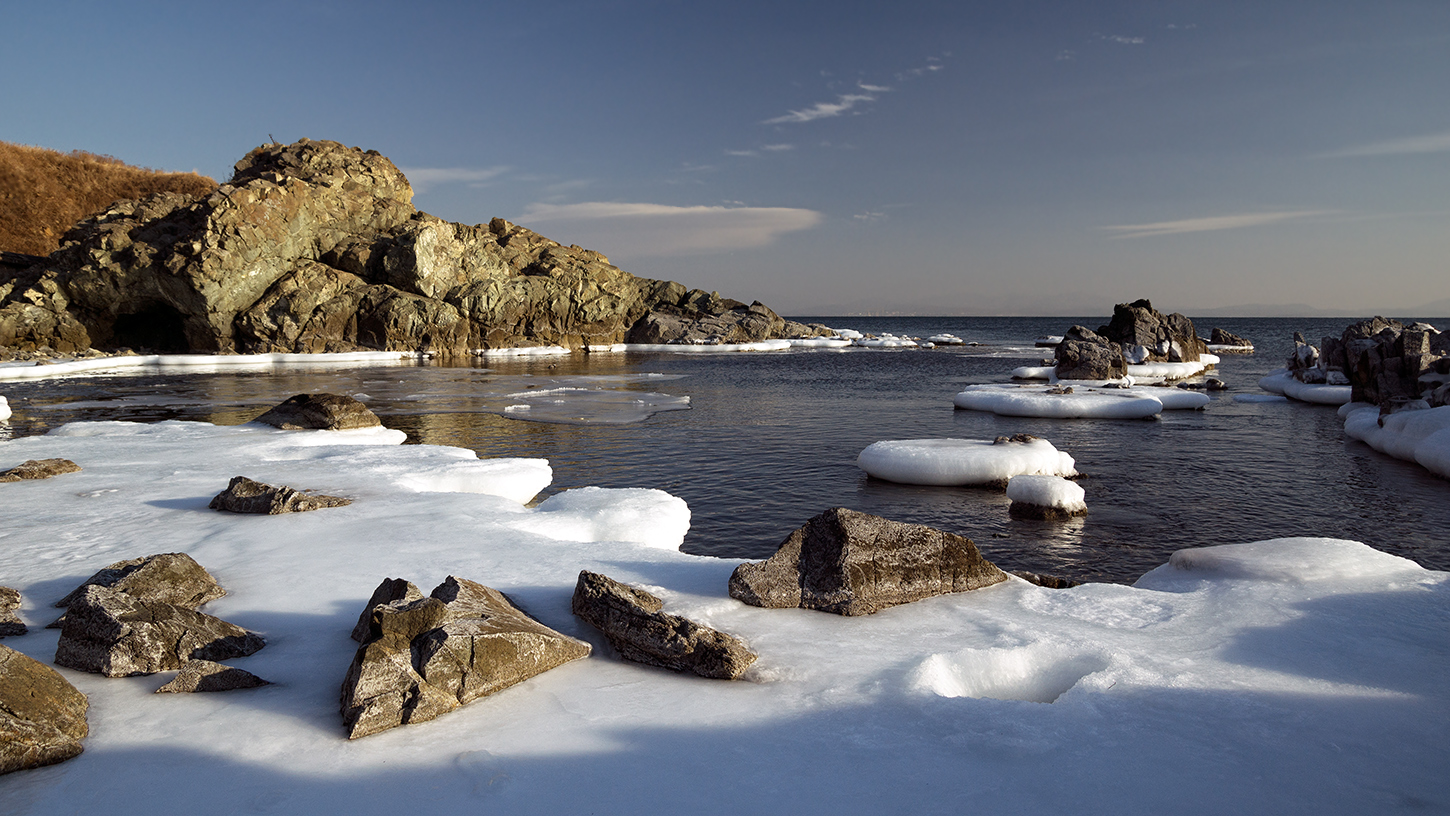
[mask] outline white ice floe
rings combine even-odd
[[[1350,402],[1352,387],[1347,385],[1312,384],[1300,382],[1284,369],[1259,379],[1259,386],[1270,393],[1281,395],[1300,401],[1317,404],[1340,405]]]
[[[570,349],[561,346],[551,345],[549,346],[492,348],[473,349],[470,353],[475,356],[484,357],[523,357],[568,355],[572,353]]]
[[[1206,344],[1209,352],[1216,354],[1241,354],[1254,352],[1254,345]]]
[[[997,384],[969,385],[954,398],[955,406],[963,409],[987,411],[1005,416],[1060,418],[1145,418],[1155,416],[1164,410],[1191,410],[1204,407],[1212,400],[1204,393],[1176,388],[1102,388],[1074,381],[1065,381],[1063,385],[1072,387],[1072,393],[1063,393],[1064,388],[1035,385]]]
[[[590,353],[621,353],[627,351],[627,345],[623,343],[615,343],[611,344],[589,345],[585,349]]]
[[[865,336],[859,331],[850,329],[832,329],[838,337],[848,340],[856,340],[861,339]]]
[[[853,345],[853,341],[845,338],[837,337],[817,337],[813,338],[793,338],[788,341],[792,347],[799,348],[846,348]]]
[[[1064,336],[1040,336],[1035,339],[1034,344],[1037,347],[1053,347],[1061,344],[1064,340]]]
[[[889,333],[873,338],[864,338],[853,341],[856,346],[867,348],[913,348],[918,347],[918,343],[910,338],[897,336]]]
[[[1002,482],[1020,474],[1076,475],[1074,459],[1044,439],[997,444],[990,440],[958,439],[914,439],[881,441],[871,444],[858,455],[857,465],[870,476],[897,483],[927,485],[972,485]]]
[[[965,345],[965,341],[961,338],[953,334],[947,333],[929,336],[926,340],[927,342],[939,345]]]
[[[1377,450],[1400,459],[1417,463],[1441,477],[1450,478],[1450,405],[1418,410],[1404,410],[1382,416],[1376,406],[1366,406],[1345,414],[1345,430],[1348,435],[1365,443]]]
[[[9,419],[12,414],[11,409],[6,398],[0,395],[0,422]]]
[[[271,369],[298,366],[342,367],[346,366],[406,363],[411,364],[430,355],[420,352],[364,351],[360,352],[302,354],[290,353],[225,355],[189,354],[142,355],[92,358],[56,361],[0,363],[0,381],[29,380],[84,374],[139,373],[183,370],[189,373],[207,373],[221,371]]]
[[[61,669],[90,699],[85,753],[60,765],[8,775],[0,782],[0,808],[9,816],[166,809],[178,802],[218,804],[223,811],[293,814],[406,812],[574,813],[628,810],[735,815],[747,800],[799,814],[930,813],[1078,813],[1376,813],[1446,802],[1444,735],[1450,730],[1450,657],[1442,625],[1450,616],[1450,577],[1350,542],[1316,539],[1262,542],[1181,553],[1131,587],[1098,583],[1051,591],[1015,578],[983,590],[937,597],[858,618],[747,606],[727,597],[726,582],[739,560],[690,556],[651,544],[679,534],[679,509],[653,493],[568,490],[532,509],[503,496],[418,491],[407,484],[471,453],[388,442],[388,434],[336,434],[170,422],[72,424],[57,433],[0,442],[0,468],[38,458],[69,457],[84,470],[43,481],[0,484],[0,584],[20,589],[30,634],[3,642],[49,665],[58,644],[50,604],[109,562],[153,553],[188,552],[230,592],[203,610],[263,634],[269,645],[253,656],[227,662],[275,682],[264,688],[213,694],[153,694],[171,674],[115,679]],[[434,720],[349,742],[343,735],[336,695],[357,645],[347,637],[371,592],[384,577],[407,577],[426,592],[450,573],[498,588],[544,624],[593,642],[595,653]],[[570,614],[570,597],[581,568],[602,573],[661,595],[666,610],[744,638],[761,657],[742,682],[711,681],[622,661],[597,632]],[[355,499],[350,506],[288,516],[240,516],[209,511],[207,501],[236,474]]]
[[[703,353],[765,352],[784,351],[792,348],[792,340],[766,340],[756,342],[728,344],[724,343],[711,344],[707,343],[649,344],[625,344],[625,350],[631,352]]]
[[[1220,360],[1215,355],[1201,354],[1199,361],[1187,362],[1147,362],[1126,365],[1126,373],[1138,382],[1176,380],[1186,379],[1201,373],[1211,366],[1216,366]]]
[[[1010,375],[1013,379],[1036,380],[1046,380],[1050,381],[1056,379],[1056,367],[1055,366],[1027,366],[1019,367],[1013,370]]]
[[[1070,513],[1080,513],[1086,511],[1085,490],[1075,483],[1061,476],[1025,474],[1012,477],[1008,483],[1006,493],[1008,500],[1043,507],[1052,508]]]

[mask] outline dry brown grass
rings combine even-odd
[[[138,199],[157,192],[206,193],[218,186],[213,179],[194,173],[170,173],[127,165],[114,157],[78,151],[64,153],[43,148],[0,142],[0,250],[46,256],[58,248],[61,236],[77,222],[109,207],[112,203],[124,199]]]

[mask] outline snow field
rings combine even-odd
[[[1021,474],[1076,475],[1074,459],[1066,453],[1059,451],[1046,439],[1035,439],[1024,443],[1010,442],[999,445],[990,440],[954,439],[882,440],[870,445],[858,455],[857,465],[872,477],[898,483],[924,485],[976,485],[1002,482]]]
[[[1078,513],[1086,510],[1085,495],[1083,488],[1068,479],[1053,475],[1033,475],[1025,474],[1012,477],[1007,485],[1006,493],[1008,500],[1044,507],[1054,508],[1071,513]]]
[[[942,596],[858,618],[747,606],[728,597],[725,582],[738,561],[685,555],[660,546],[682,530],[680,506],[656,492],[566,490],[532,509],[505,495],[419,491],[419,474],[470,469],[471,451],[400,444],[395,432],[296,432],[175,422],[142,425],[106,422],[68,425],[52,434],[0,442],[0,468],[35,458],[70,457],[85,470],[48,480],[0,485],[0,583],[21,589],[31,634],[3,642],[49,664],[58,638],[50,603],[111,561],[158,552],[188,551],[231,592],[203,610],[266,635],[267,648],[232,663],[277,683],[261,689],[214,694],[154,695],[170,675],[113,679],[61,669],[92,701],[85,754],[60,765],[9,775],[0,782],[0,810],[16,816],[114,810],[117,803],[210,802],[221,812],[302,814],[399,810],[514,813],[621,812],[646,801],[658,812],[737,813],[748,803],[791,813],[1061,813],[1066,801],[1074,813],[1374,813],[1450,803],[1444,736],[1450,725],[1450,665],[1442,625],[1450,616],[1448,576],[1346,540],[1292,539],[1183,551],[1132,586],[1096,584],[1052,591],[1015,579],[978,591]],[[595,653],[433,721],[350,742],[343,737],[336,694],[356,646],[347,636],[371,591],[385,577],[406,577],[427,591],[450,573],[501,589],[543,623],[593,643]],[[568,603],[580,568],[598,571],[662,596],[666,610],[744,638],[762,657],[742,682],[709,681],[620,661],[596,631],[573,618]],[[288,516],[236,516],[206,510],[207,500],[236,474],[356,499],[351,506]],[[532,475],[539,465],[501,459],[498,467]]]

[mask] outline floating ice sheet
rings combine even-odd
[[[865,448],[858,456],[857,465],[872,477],[899,483],[925,485],[976,485],[1003,482],[1020,474],[1076,475],[1074,459],[1044,439],[996,444],[991,440],[955,439],[882,440]]]
[[[1378,407],[1366,406],[1349,412],[1345,417],[1345,431],[1349,436],[1364,442],[1377,450],[1400,459],[1415,462],[1441,477],[1450,478],[1450,405],[1420,410],[1404,410],[1381,417]]]
[[[1038,385],[1010,385],[986,384],[968,386],[956,395],[953,402],[957,408],[986,411],[1006,416],[1055,418],[1147,418],[1159,415],[1166,406],[1157,397],[1136,393],[1130,389],[1098,389],[1074,387],[1073,393],[1064,393]]]
[[[360,365],[413,364],[427,357],[424,353],[369,351],[363,352],[301,354],[286,353],[230,355],[186,354],[142,355],[93,358],[36,363],[0,363],[0,381],[41,379],[86,374],[154,373],[172,371],[183,371],[187,373],[277,369],[298,366],[342,367]]]
[[[1044,507],[1054,508],[1072,513],[1086,511],[1085,492],[1082,487],[1067,479],[1057,475],[1024,474],[1013,476],[1007,484],[1006,495],[1009,500]]]
[[[1340,405],[1350,402],[1352,389],[1349,385],[1310,384],[1301,382],[1295,378],[1286,370],[1281,370],[1259,379],[1259,386],[1270,393],[1286,396],[1295,400],[1317,404]]]

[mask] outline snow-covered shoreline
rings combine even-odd
[[[277,813],[457,809],[511,813],[616,812],[630,807],[718,814],[748,807],[805,813],[1280,812],[1357,813],[1450,802],[1442,740],[1450,721],[1449,663],[1440,624],[1450,613],[1448,576],[1349,541],[1287,539],[1184,552],[1131,586],[1098,584],[1053,591],[1019,581],[905,605],[863,618],[749,607],[728,597],[725,582],[738,561],[679,554],[683,503],[656,490],[566,491],[533,508],[481,489],[539,471],[539,460],[477,460],[470,450],[398,444],[394,432],[279,432],[258,425],[74,423],[47,435],[0,442],[0,466],[64,455],[85,469],[45,481],[0,485],[6,551],[0,582],[22,589],[31,634],[3,642],[49,664],[57,642],[49,604],[102,565],[155,552],[188,551],[231,592],[204,610],[265,634],[269,646],[235,664],[275,682],[267,688],[206,695],[153,695],[169,675],[115,679],[61,670],[92,699],[86,753],[62,764],[0,779],[6,813],[47,814],[177,802]],[[347,636],[370,591],[383,577],[402,576],[428,587],[451,573],[504,590],[542,623],[593,643],[596,653],[434,721],[350,742],[342,736],[336,692],[355,645]],[[569,612],[569,595],[580,568],[601,572],[659,594],[670,610],[746,639],[762,657],[743,682],[708,681],[624,662]],[[354,498],[352,506],[283,517],[236,517],[206,510],[208,498],[236,474]]]

